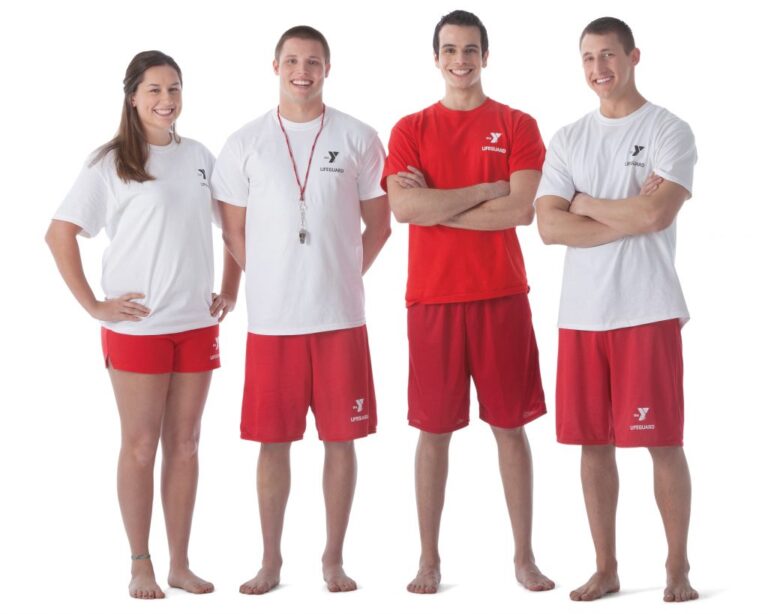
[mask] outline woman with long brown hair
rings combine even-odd
[[[102,349],[115,394],[121,423],[121,446],[118,464],[118,497],[131,551],[132,566],[129,590],[131,597],[152,599],[165,597],[156,581],[148,544],[153,495],[153,469],[158,443],[162,443],[163,456],[161,493],[170,553],[169,585],[195,593],[212,592],[214,586],[191,572],[187,556],[198,473],[197,455],[201,418],[213,370],[219,366],[218,324],[234,306],[241,271],[226,252],[221,293],[213,294],[213,259],[211,221],[219,218],[208,184],[215,159],[201,143],[177,135],[176,122],[182,107],[182,72],[171,57],[156,50],[136,54],[125,72],[123,113],[117,135],[89,157],[77,180],[52,219],[46,238],[62,277],[77,300],[90,315],[102,323]],[[94,237],[103,227],[111,241],[103,256],[102,285],[106,299],[97,300],[84,274],[76,236]]]

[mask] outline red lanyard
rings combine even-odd
[[[309,173],[316,145],[324,125],[325,105],[323,105],[323,109],[321,117],[320,127],[315,137],[310,153],[303,184],[300,180],[295,159],[289,139],[280,115],[279,105],[277,111],[277,116],[280,127],[283,133],[288,150],[297,184],[299,188],[299,199],[301,203],[305,202],[305,193],[307,185]]]

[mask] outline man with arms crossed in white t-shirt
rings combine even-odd
[[[694,138],[688,125],[664,109],[645,100],[635,88],[634,69],[641,58],[629,27],[618,19],[607,17],[592,21],[581,34],[580,47],[586,80],[600,100],[600,109],[557,132],[550,143],[536,200],[539,230],[545,243],[567,244],[559,321],[560,332],[557,385],[557,434],[559,442],[582,445],[581,476],[590,527],[596,552],[597,571],[584,585],[570,593],[574,601],[590,601],[619,590],[615,544],[615,523],[618,494],[618,476],[614,447],[647,447],[653,460],[655,493],[668,541],[666,601],[685,601],[698,598],[688,579],[687,539],[691,497],[690,477],[683,447],[683,411],[681,326],[689,317],[674,265],[676,213],[691,194],[696,152]]]
[[[331,592],[355,590],[357,584],[343,572],[342,550],[355,487],[356,463],[353,440],[376,431],[376,408],[365,324],[362,277],[390,235],[390,213],[386,197],[378,184],[384,161],[384,150],[373,128],[322,103],[323,82],[330,69],[330,50],[321,32],[307,26],[297,26],[285,32],[277,44],[273,66],[280,83],[279,106],[243,127],[229,138],[216,164],[212,180],[214,195],[221,203],[224,238],[230,252],[245,271],[249,326],[241,432],[242,438],[262,442],[256,475],[264,550],[261,570],[239,589],[245,594],[264,594],[279,583],[282,560],[280,542],[290,483],[290,443],[303,437],[308,406],[313,410],[318,432],[326,447],[323,483],[326,509],[327,541],[322,560],[324,578]]]

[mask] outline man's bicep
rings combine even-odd
[[[385,194],[378,197],[366,200],[360,202],[361,219],[366,227],[384,225],[389,223],[390,210],[388,198]]]
[[[222,222],[223,229],[230,232],[240,230],[245,228],[246,212],[246,207],[233,205],[222,201],[218,201]]]
[[[535,202],[536,209],[539,216],[556,211],[568,211],[570,206],[570,202],[562,197],[553,195],[542,195]]]
[[[649,196],[655,209],[657,209],[659,217],[663,220],[663,226],[665,227],[670,224],[686,200],[690,197],[690,193],[686,188],[679,184],[672,181],[664,180],[653,194]]]

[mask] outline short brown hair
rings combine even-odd
[[[584,37],[588,34],[602,35],[612,33],[616,34],[626,54],[628,54],[636,48],[633,33],[629,26],[623,21],[617,18],[611,17],[601,17],[590,22],[584,29],[579,40],[580,46]]]
[[[314,40],[320,42],[323,48],[326,62],[330,64],[330,50],[328,42],[322,33],[316,29],[305,25],[299,25],[286,30],[281,36],[275,48],[275,60],[279,60],[280,54],[285,41],[291,38],[297,38],[307,40]]]
[[[466,27],[478,27],[481,38],[481,54],[483,55],[488,51],[489,45],[488,35],[486,28],[480,19],[474,14],[470,12],[462,10],[454,10],[441,18],[435,27],[433,35],[433,49],[435,56],[439,56],[439,35],[442,28],[447,25],[454,25]]]

